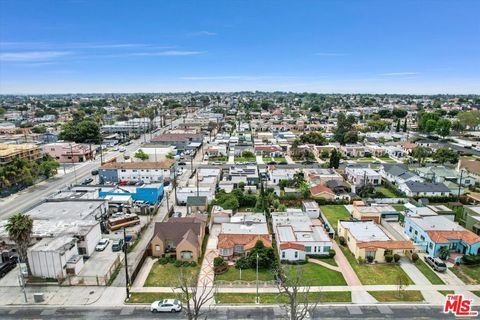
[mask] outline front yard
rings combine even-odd
[[[234,157],[234,162],[237,163],[256,162],[256,157]]]
[[[155,262],[152,267],[148,276],[145,282],[144,286],[149,287],[174,287],[178,286],[180,272],[183,272],[190,277],[196,279],[198,275],[200,268],[198,264],[194,267],[189,266],[187,267],[176,267],[174,264],[170,263],[162,265],[157,262]]]
[[[329,222],[335,229],[335,231],[337,230],[337,226],[338,220],[349,220],[350,218],[350,214],[344,205],[323,205],[325,206],[320,206],[321,211],[323,212]]]
[[[416,266],[425,277],[434,285],[443,285],[445,284],[443,280],[437,275],[435,271],[434,271],[425,263],[422,260],[418,259],[415,264]]]
[[[356,273],[359,279],[363,285],[398,285],[398,276],[403,275],[407,280],[407,284],[414,284],[412,281],[398,264],[359,264],[358,262],[348,248],[340,245],[340,247],[349,262]]]
[[[380,302],[415,302],[424,301],[424,298],[420,291],[410,290],[406,290],[404,291],[369,291],[367,292]]]
[[[182,295],[171,292],[173,293],[160,293],[140,292],[132,292],[129,299],[128,303],[141,303],[150,304],[154,301],[166,299],[177,299],[181,300],[181,296]]]
[[[298,266],[298,268],[301,273],[301,279],[300,284],[303,286],[343,286],[347,284],[341,272],[338,272],[316,264],[311,262],[305,264],[296,266],[292,266],[292,273],[295,274]],[[287,274],[289,265],[283,265],[286,270]]]
[[[245,281],[256,281],[256,269],[245,269],[241,270],[234,268],[236,267],[230,266],[228,271],[222,274],[215,275],[215,281],[227,281],[231,282],[240,280]],[[270,270],[265,270],[259,269],[259,281],[269,281],[274,280],[273,272]]]
[[[397,197],[392,191],[385,187],[381,186],[376,188],[376,191],[382,194],[387,198],[397,198]]]
[[[330,292],[308,292],[308,303],[346,303],[352,301],[350,291],[334,291]],[[255,304],[256,293],[216,293],[216,299],[217,303],[222,304]],[[263,293],[259,294],[260,304],[277,304],[281,303],[283,304],[288,303],[288,299],[285,294],[275,293]],[[305,302],[303,293],[299,293],[300,303]]]
[[[448,268],[452,271],[452,272],[466,284],[471,284],[473,285],[480,284],[480,266],[475,266],[459,265],[461,266],[456,266]]]

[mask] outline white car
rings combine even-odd
[[[165,300],[155,301],[152,303],[150,308],[151,312],[155,313],[160,312],[180,312],[182,309],[182,305],[180,301],[175,299],[163,299]]]
[[[124,147],[120,147],[119,150],[121,152],[125,152],[126,150],[126,148]]]
[[[98,251],[104,251],[107,247],[109,243],[109,239],[102,238],[104,239],[101,239],[97,245],[96,244],[95,250]]]

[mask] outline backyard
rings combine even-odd
[[[350,214],[346,208],[342,205],[326,205],[320,207],[321,210],[326,217],[327,219],[334,228],[337,229],[337,226],[338,220],[349,220],[350,218]]]
[[[144,286],[149,287],[174,287],[178,286],[180,272],[184,272],[187,276],[196,279],[200,270],[200,266],[198,265],[194,267],[189,266],[187,267],[177,267],[172,263],[165,264],[163,265],[156,262],[152,267],[148,276],[145,282]]]
[[[310,303],[332,303],[351,302],[351,291],[333,291],[331,292],[308,292],[308,299]],[[222,304],[255,304],[256,293],[217,293],[216,296],[217,303]],[[288,299],[285,294],[275,293],[259,293],[259,299],[261,304],[270,304],[287,303]],[[300,302],[304,302],[303,293],[299,293],[300,298]]]
[[[392,191],[385,187],[381,186],[376,188],[376,191],[384,195],[385,197],[390,198],[395,198],[397,197]]]
[[[452,271],[452,272],[466,284],[480,284],[480,266],[475,266],[459,265],[461,266],[456,266],[448,268]]]
[[[363,285],[398,285],[398,276],[403,275],[407,280],[407,284],[413,284],[413,282],[398,264],[359,264],[358,262],[348,248],[340,245],[340,247],[349,262],[356,273],[359,279]]]

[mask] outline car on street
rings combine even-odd
[[[180,301],[176,299],[165,299],[163,300],[155,301],[151,304],[150,311],[154,313],[161,312],[180,312],[182,309],[182,305]]]
[[[124,241],[123,239],[117,239],[112,242],[112,251],[114,252],[121,251],[123,249]]]
[[[109,240],[109,239],[104,238],[103,239],[102,238],[96,246],[95,249],[97,251],[103,251],[107,248],[110,241]]]
[[[126,148],[124,147],[120,147],[119,150],[121,152],[125,152],[126,150]]]
[[[187,163],[182,161],[177,164],[180,166],[185,166],[186,164]]]
[[[441,259],[428,256],[425,256],[424,261],[428,264],[436,271],[441,272],[445,272],[447,268],[446,264],[441,260]]]
[[[17,263],[15,259],[11,259],[1,263],[0,264],[0,278],[2,278],[10,271],[14,269]]]
[[[88,178],[84,179],[81,183],[83,185],[87,185],[91,183],[92,181],[93,183],[93,178]]]
[[[92,170],[91,173],[91,175],[98,175],[99,173],[99,171],[97,170]]]
[[[113,149],[113,151],[118,151],[119,149],[119,147],[115,146]]]

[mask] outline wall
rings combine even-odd
[[[306,255],[304,251],[292,249],[284,249],[286,250],[281,250],[280,255],[280,259],[283,260],[295,261],[298,260],[304,260],[306,259]],[[295,252],[297,252],[298,256],[299,257],[295,258]],[[283,253],[285,253],[285,257],[283,257]]]

